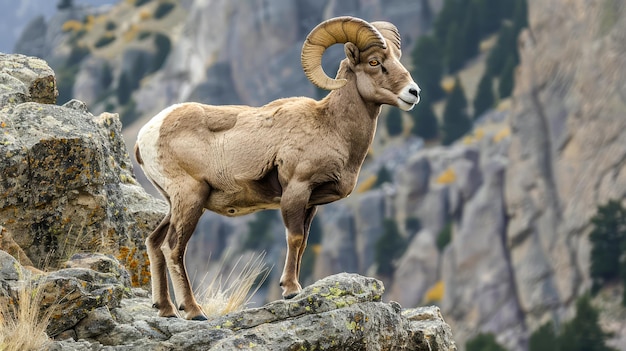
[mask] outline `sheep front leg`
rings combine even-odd
[[[281,200],[281,211],[286,230],[287,252],[284,269],[280,281],[284,298],[289,299],[295,297],[301,290],[301,286],[298,280],[300,261],[302,257],[302,252],[306,246],[307,220],[307,213],[311,218],[315,211],[310,209],[307,210],[307,206],[311,192],[310,187],[307,183],[301,182],[292,182],[286,188],[283,193]]]

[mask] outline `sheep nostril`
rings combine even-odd
[[[418,97],[419,91],[417,89],[411,88],[410,88],[408,92],[412,95],[416,97]]]

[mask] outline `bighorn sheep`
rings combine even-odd
[[[400,37],[396,27],[388,22],[368,22],[354,17],[340,17],[325,21],[312,30],[304,42],[301,58],[304,72],[310,81],[317,86],[332,91],[320,101],[302,97],[279,99],[261,107],[237,106],[211,106],[192,102],[173,105],[156,115],[140,130],[135,148],[135,157],[149,179],[170,203],[170,211],[146,241],[152,278],[152,298],[160,316],[175,317],[177,312],[169,296],[166,267],[169,271],[178,304],[186,319],[205,320],[205,316],[194,298],[184,264],[186,246],[205,208],[226,216],[238,216],[266,209],[280,209],[286,229],[287,257],[280,281],[284,298],[293,298],[301,289],[298,278],[302,256],[306,246],[308,231],[318,205],[329,203],[348,196],[355,186],[360,169],[374,136],[377,119],[383,104],[393,105],[408,111],[419,102],[420,89],[400,62],[401,50]],[[341,62],[336,79],[328,78],[321,66],[322,53],[335,43],[344,43],[346,58]]]

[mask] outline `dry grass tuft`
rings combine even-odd
[[[46,332],[53,310],[52,309],[40,314],[40,304],[43,297],[41,292],[38,288],[28,284],[20,289],[17,295],[19,301],[16,303],[8,298],[4,299],[0,297],[0,301],[5,300],[0,305],[0,350],[5,351],[40,350],[45,348],[51,341]]]
[[[205,290],[200,293],[200,304],[208,317],[222,315],[244,309],[249,303],[253,295],[256,293],[268,276],[270,271],[263,262],[265,254],[254,255],[239,269],[241,258],[238,259],[226,277],[223,276],[224,262],[222,262],[218,274],[216,274],[207,286]],[[206,280],[206,275],[202,280]]]

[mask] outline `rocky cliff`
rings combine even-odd
[[[369,159],[355,192],[350,198],[324,207],[318,214],[323,234],[319,243],[309,246],[313,254],[308,264],[315,267],[307,283],[338,272],[377,273],[376,246],[384,237],[386,220],[393,218],[405,243],[404,255],[393,259],[394,275],[380,277],[388,288],[388,296],[406,306],[417,306],[427,301],[439,303],[460,344],[480,332],[493,332],[508,350],[525,350],[530,333],[547,320],[558,326],[572,316],[575,298],[589,289],[589,220],[597,207],[610,199],[623,199],[626,194],[626,86],[625,5],[619,0],[529,0],[529,28],[518,38],[521,62],[517,69],[515,90],[508,108],[481,117],[470,135],[451,147],[424,147],[418,140],[404,140],[374,151],[377,158]],[[257,105],[279,96],[317,94],[302,76],[297,55],[304,33],[323,18],[343,14],[390,20],[399,26],[407,49],[423,31],[421,7],[407,1],[368,1],[272,2],[188,1],[170,17],[172,49],[162,68],[145,76],[131,95],[138,113],[148,115],[170,103],[188,99],[212,103],[244,103]],[[98,112],[109,102],[118,107],[110,90],[85,78],[103,75],[105,62],[112,62],[114,88],[124,70],[131,70],[134,62],[152,62],[156,52],[153,43],[140,42],[141,36],[121,35],[132,27],[117,26],[118,38],[130,38],[132,52],[108,56],[105,49],[96,50],[80,62],[74,89]],[[225,247],[236,253],[242,250],[253,216],[234,220],[206,214],[192,242],[188,258],[196,268],[206,263],[211,250],[214,260]],[[267,262],[281,262],[284,241],[278,215],[269,234]],[[123,6],[114,14],[135,20],[137,33],[156,25],[156,20]],[[376,190],[367,185],[383,164],[392,171],[392,180]],[[624,350],[623,321],[605,323],[606,331],[615,332],[611,345]],[[140,122],[126,130],[131,143]],[[59,45],[58,57],[69,54],[69,46]],[[156,6],[150,2],[141,9],[152,15]],[[279,296],[274,283],[268,294],[270,300]],[[440,238],[443,230],[452,235],[448,244]],[[94,21],[93,28],[106,27],[106,20]],[[441,1],[430,1],[435,12]]]
[[[509,250],[519,305],[524,314],[524,323],[530,328],[535,328],[539,322],[552,318],[559,320],[564,317],[562,310],[570,307],[575,297],[589,289],[589,220],[598,207],[610,200],[623,200],[626,195],[626,87],[626,7],[622,1],[530,1],[529,28],[519,39],[521,58],[510,122],[513,131],[505,180],[505,200],[509,221],[505,238]]]
[[[116,259],[100,254],[77,254],[65,263],[65,268],[44,275],[30,273],[4,251],[0,251],[0,301],[6,306],[23,305],[27,300],[18,292],[25,287],[34,295],[35,312],[45,316],[50,321],[45,332],[54,339],[45,343],[44,350],[221,350],[245,349],[266,350],[445,350],[456,350],[449,327],[444,321],[437,306],[402,310],[398,303],[382,303],[381,298],[385,288],[380,281],[352,274],[340,274],[326,278],[307,288],[294,300],[279,300],[257,308],[248,309],[213,318],[208,322],[198,322],[181,319],[157,317],[145,290],[131,287],[129,273]]]

